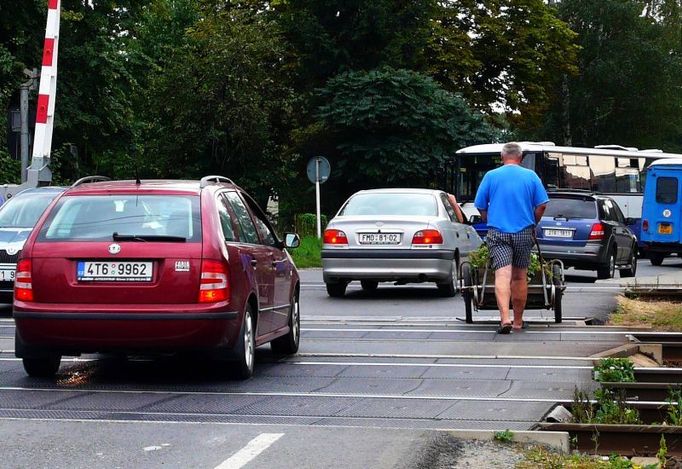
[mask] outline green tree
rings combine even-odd
[[[472,106],[489,114],[503,110],[519,125],[537,124],[550,103],[552,92],[557,81],[565,74],[575,73],[576,48],[575,35],[566,23],[558,18],[554,9],[541,0],[463,0],[458,2],[441,1],[433,23],[433,32],[429,45],[429,63],[428,72],[449,90],[461,92]]]
[[[430,23],[436,8],[435,0],[282,0],[274,2],[277,21],[282,25],[287,38],[296,49],[299,59],[298,86],[304,90],[323,85],[330,78],[341,72],[355,70],[369,70],[386,65],[398,68],[421,69],[425,64],[425,49],[430,32]]]
[[[144,138],[144,157],[147,167],[152,167],[161,175],[169,177],[190,177],[211,173],[224,174],[255,193],[261,202],[265,200],[282,178],[283,156],[288,132],[292,97],[286,65],[289,52],[276,24],[265,13],[238,5],[227,5],[222,2],[203,2],[198,12],[199,20],[185,30],[179,46],[168,50],[168,59],[162,62],[164,68],[153,77],[147,90]]]
[[[589,146],[608,143],[650,148],[658,148],[677,140],[682,130],[681,109],[682,101],[678,85],[682,69],[679,39],[671,39],[668,27],[659,15],[642,15],[644,2],[633,0],[563,0],[560,5],[560,14],[579,35],[580,52],[579,57],[579,74],[568,78],[568,94],[557,88],[555,104],[542,131],[544,135],[562,142],[560,129],[565,126],[569,127],[572,144]],[[568,122],[562,106],[568,106]]]
[[[386,67],[368,72],[348,72],[333,78],[318,93],[319,105],[312,133],[318,150],[330,157],[334,173],[329,183],[335,189],[326,191],[335,194],[337,204],[360,188],[398,186],[416,187],[432,186],[446,161],[461,147],[494,139],[495,133],[479,113],[470,111],[463,99],[442,89],[433,79],[412,71]]]

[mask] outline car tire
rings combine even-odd
[[[456,258],[452,263],[452,268],[449,280],[444,283],[436,283],[441,296],[444,297],[453,297],[456,295],[458,288],[458,278],[459,266]]]
[[[471,290],[467,289],[462,289],[462,298],[465,304],[465,322],[469,324],[473,323],[473,294]],[[471,287],[473,283],[471,276],[471,270],[468,263],[461,266],[461,274],[464,287]]]
[[[553,307],[554,309],[555,323],[562,323],[562,302],[563,292],[561,289],[562,285],[561,280],[561,267],[555,264],[552,268],[552,282],[555,288],[554,304]]]
[[[240,379],[247,379],[251,377],[254,369],[255,355],[255,333],[253,325],[253,307],[247,303],[238,339],[234,350],[236,359],[235,375]]]
[[[635,277],[637,268],[637,261],[636,246],[633,246],[631,253],[630,263],[631,267],[630,268],[622,269],[620,270],[620,274],[621,278]]]
[[[298,294],[294,293],[291,303],[291,308],[288,321],[289,331],[286,335],[275,339],[271,342],[271,348],[274,353],[285,355],[292,355],[298,352],[300,339],[300,307]]]
[[[61,360],[61,355],[51,355],[53,356],[37,357],[25,357],[22,359],[24,370],[30,377],[47,378],[53,377],[59,369]]]
[[[653,266],[660,266],[667,255],[664,253],[655,252],[652,252],[648,254],[648,255],[650,262]]]
[[[615,274],[615,251],[612,247],[609,251],[606,264],[600,265],[597,269],[597,279],[607,279],[614,278]]]
[[[372,292],[377,290],[378,286],[378,281],[365,280],[361,280],[361,286],[364,291]]]
[[[346,290],[347,284],[346,282],[340,282],[336,283],[326,283],[326,288],[327,292],[330,297],[338,298],[344,296]]]

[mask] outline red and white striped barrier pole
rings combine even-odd
[[[57,63],[61,0],[48,0],[48,11],[38,97],[36,115],[36,121],[31,164],[27,172],[27,182],[29,186],[35,187],[43,183],[50,183],[52,175],[49,166],[54,119],[57,79]]]

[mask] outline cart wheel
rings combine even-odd
[[[469,288],[464,288],[462,291],[462,297],[464,301],[465,307],[465,321],[469,324],[473,323],[473,291]],[[464,287],[471,287],[473,283],[471,276],[471,270],[469,264],[461,264],[461,274]]]
[[[555,323],[562,323],[562,300],[563,292],[561,289],[563,286],[561,282],[561,269],[559,265],[554,264],[552,268],[552,281],[555,287],[555,294],[553,307],[555,316]]]

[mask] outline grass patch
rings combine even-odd
[[[577,453],[569,454],[562,454],[555,452],[543,447],[534,447],[525,452],[525,459],[516,465],[516,469],[535,469],[539,468],[554,469],[564,468],[571,469],[614,469],[640,467],[634,465],[626,458],[614,455],[605,460],[598,456],[594,456]]]
[[[298,268],[322,267],[321,256],[322,240],[314,236],[306,236],[301,239],[301,245],[297,248],[288,250]]]
[[[617,297],[618,304],[616,312],[612,314],[609,320],[609,324],[623,326],[640,326],[651,327],[658,331],[682,331],[682,304],[677,302],[665,301],[657,301],[642,299],[632,299],[622,296]]]

